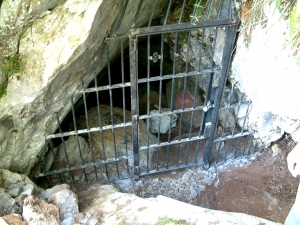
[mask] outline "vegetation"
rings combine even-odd
[[[4,87],[0,88],[0,98],[4,95],[6,94],[7,87]]]
[[[300,45],[300,0],[253,0],[252,4],[251,9],[244,13],[243,18],[245,19],[243,29],[245,36],[251,36],[252,29],[257,25],[266,26],[268,19],[264,14],[264,6],[273,2],[275,2],[276,6],[276,10],[280,11],[280,19],[284,19],[289,21],[289,30],[290,40],[284,47],[290,46],[294,50],[296,55],[298,54],[298,63],[300,66],[300,55],[299,51]]]
[[[26,63],[22,58],[20,55],[21,54],[17,54],[13,56],[8,56],[8,57],[4,59],[3,71],[4,75],[8,78],[13,75],[16,74],[18,74],[24,72],[24,68]]]
[[[166,217],[162,217],[164,218],[159,218],[156,224],[154,225],[192,225],[192,223],[189,223],[184,220],[179,220],[173,219]]]

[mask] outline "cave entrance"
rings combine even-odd
[[[226,88],[227,77],[239,21],[231,18],[221,19],[219,12],[217,20],[198,21],[131,29],[127,35],[108,35],[105,44],[105,53],[107,61],[107,70],[99,74],[88,87],[84,86],[71,96],[72,110],[68,131],[64,129],[57,115],[58,133],[48,136],[50,152],[45,156],[42,172],[37,177],[49,177],[53,180],[75,184],[80,181],[90,182],[103,179],[110,181],[133,177],[137,179],[142,176],[194,166],[201,166],[206,170],[212,165],[224,162],[229,159],[246,155],[256,151],[256,145],[252,139],[252,131],[246,129],[245,125],[252,103],[242,96],[234,98],[234,82],[228,92]],[[82,101],[81,111],[76,109],[80,97]],[[114,52],[120,52],[120,57],[115,59]],[[62,142],[58,146],[53,142],[58,139]],[[236,119],[229,115],[236,114]]]

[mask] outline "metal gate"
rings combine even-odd
[[[82,90],[78,90],[71,96],[72,110],[69,131],[63,128],[62,124],[57,113],[58,132],[47,137],[49,141],[49,152],[39,159],[41,163],[38,178],[46,177],[55,182],[66,182],[75,184],[82,181],[89,182],[98,181],[102,179],[110,181],[133,177],[137,179],[141,176],[194,166],[201,166],[206,169],[213,165],[255,152],[256,148],[250,131],[245,128],[246,121],[251,107],[251,101],[246,100],[242,94],[234,100],[234,81],[230,90],[226,89],[227,76],[234,46],[239,20],[230,18],[191,23],[182,23],[142,28],[131,29],[128,36],[112,37],[107,37],[106,42],[107,74],[105,78],[95,76],[93,88],[82,86]],[[170,73],[166,74],[165,64],[167,60],[165,52],[166,36],[174,42],[170,48],[172,63]],[[146,65],[143,69],[139,68],[141,64],[139,54],[140,43],[146,44]],[[110,51],[114,48],[120,48],[120,65],[112,65]],[[206,47],[204,39],[207,32],[212,38],[212,46]],[[216,64],[214,58],[217,47],[221,55],[220,64]],[[141,104],[141,89],[145,90],[146,105]],[[82,113],[76,109],[79,104],[74,102],[81,97],[82,101]],[[200,42],[194,46],[199,46],[196,58],[191,42]],[[217,44],[217,36],[223,34],[222,44]],[[156,104],[152,106],[152,97],[157,94]],[[126,69],[130,70],[130,79],[125,77]],[[129,46],[128,52],[129,62],[126,61],[126,46]],[[151,45],[154,39],[159,43],[156,48]],[[205,57],[211,59],[207,65],[202,61]],[[236,114],[236,119],[228,118],[231,113]],[[233,124],[228,129],[227,125],[228,121]],[[116,100],[122,103],[116,107]],[[220,121],[220,113],[222,113],[222,125]],[[195,66],[190,66],[192,59]],[[153,86],[158,91],[152,92]],[[204,89],[201,95],[200,86]],[[93,103],[87,98],[92,97]]]

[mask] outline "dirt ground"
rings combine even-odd
[[[254,162],[248,165],[240,167],[230,166],[218,171],[217,179],[210,185],[205,187],[200,196],[193,201],[193,204],[208,208],[232,212],[246,213],[273,221],[283,223],[295,199],[299,182],[299,178],[294,178],[287,169],[286,158],[288,154],[296,144],[288,137],[279,141],[282,151],[282,153],[275,157],[272,156],[272,151],[271,147],[265,150],[263,154],[257,158]]]

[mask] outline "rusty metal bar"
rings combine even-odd
[[[233,25],[237,23],[237,19],[223,19],[219,20],[214,20],[197,22],[194,26],[190,23],[174,24],[162,26],[146,27],[142,28],[138,28],[133,31],[132,31],[131,35],[136,36],[134,35],[141,36],[150,35],[166,33],[173,32],[177,32],[187,30],[192,30],[198,28],[202,28],[221,27],[226,26]]]
[[[133,145],[134,167],[134,177],[137,181],[139,178],[140,171],[139,166],[139,155],[138,134],[139,117],[138,104],[138,84],[137,79],[138,75],[137,60],[138,56],[137,55],[137,39],[132,36],[133,37],[129,40],[129,44],[130,64],[130,68],[131,90],[131,103],[132,125],[132,141]]]
[[[211,119],[214,123],[212,126],[210,135],[205,148],[205,151],[203,159],[204,163],[204,169],[208,169],[209,167],[209,159],[212,146],[212,144],[215,134],[215,130],[216,130],[219,111],[221,100],[222,97],[225,84],[226,84],[229,67],[231,61],[233,46],[234,46],[238,23],[236,23],[236,24],[229,27],[227,31],[226,40],[223,54],[222,63],[222,70],[220,82],[218,90],[216,95],[215,108],[212,113],[212,117]]]

